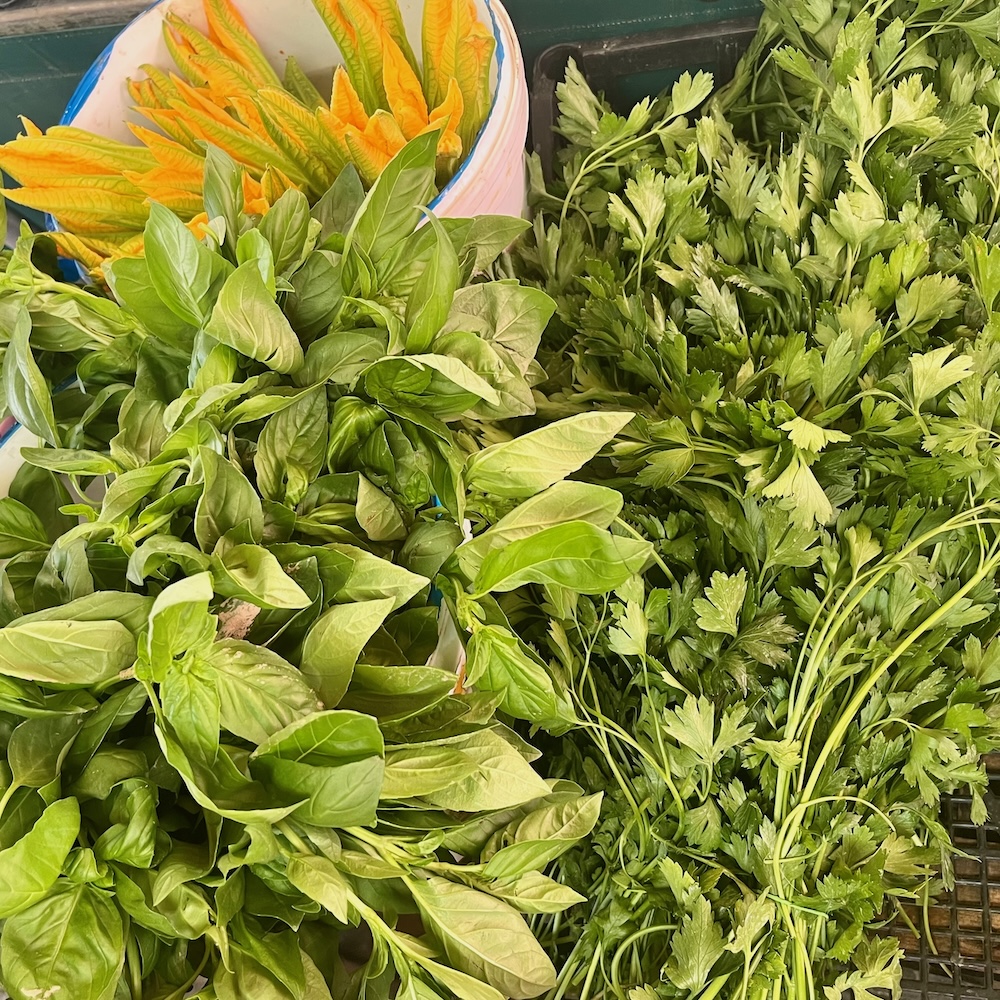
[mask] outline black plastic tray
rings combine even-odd
[[[551,176],[559,138],[553,129],[558,119],[557,85],[563,81],[568,61],[573,58],[595,91],[602,92],[617,111],[627,111],[641,97],[666,89],[682,71],[708,70],[714,74],[717,85],[731,80],[739,59],[756,33],[758,17],[744,17],[673,29],[588,41],[564,43],[547,48],[536,60],[531,91],[531,147],[540,157],[547,176]]]

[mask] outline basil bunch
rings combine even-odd
[[[108,266],[112,299],[65,285],[34,265],[35,237],[22,238],[0,278],[4,399],[11,414],[40,437],[0,505],[0,744],[4,749],[0,809],[0,979],[15,1000],[54,994],[94,1000],[179,1000],[199,985],[202,1000],[319,1000],[344,997],[469,998],[535,997],[555,984],[555,973],[521,914],[556,913],[582,898],[542,874],[545,866],[592,830],[601,802],[570,781],[546,782],[529,765],[538,755],[506,723],[519,719],[560,731],[576,719],[564,690],[506,619],[525,585],[544,582],[563,592],[602,593],[620,585],[645,563],[650,546],[609,533],[622,501],[612,490],[563,481],[612,439],[628,415],[584,415],[517,440],[491,424],[534,411],[535,350],[554,305],[545,293],[484,275],[525,224],[501,218],[420,222],[433,191],[436,136],[422,136],[403,149],[367,195],[348,170],[313,211],[299,192],[287,192],[263,220],[241,214],[241,172],[221,153],[209,151],[205,190],[211,220],[201,241],[168,211],[153,205],[142,256]],[[350,973],[337,950],[363,924],[374,943],[361,969]],[[74,385],[52,391],[68,370]]]

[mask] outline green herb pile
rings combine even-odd
[[[537,917],[532,925],[562,971],[552,999],[864,998],[900,988],[900,950],[876,931],[886,922],[917,919],[926,900],[951,883],[953,848],[937,816],[942,793],[971,792],[975,821],[985,820],[983,754],[1000,746],[1000,657],[997,573],[1000,568],[1000,314],[999,7],[979,0],[768,0],[759,38],[730,86],[690,120],[712,89],[707,75],[683,76],[668,96],[619,117],[597,100],[573,65],[560,92],[564,148],[549,190],[533,170],[538,220],[516,267],[558,301],[539,358],[548,375],[540,410],[548,419],[606,408],[637,414],[585,476],[625,495],[624,521],[656,544],[656,562],[605,599],[547,593],[540,620],[526,609],[521,633],[558,662],[585,725],[543,746],[549,775],[606,795],[594,837],[557,860],[553,873],[590,900],[563,915]]]
[[[435,135],[410,142],[367,194],[348,170],[315,208],[290,191],[262,219],[243,215],[241,171],[216,150],[206,156],[207,236],[200,242],[169,211],[153,205],[142,256],[107,266],[108,295],[63,284],[46,267],[46,239],[26,236],[0,260],[5,409],[39,438],[0,504],[0,981],[14,999],[182,1000],[521,1000],[863,1000],[899,992],[901,951],[886,927],[924,922],[927,903],[952,884],[955,849],[938,817],[943,793],[970,793],[974,821],[987,818],[985,754],[1000,748],[1000,139],[1000,8],[991,0],[767,0],[760,32],[732,83],[713,97],[710,76],[684,74],[668,95],[617,116],[572,66],[560,91],[563,148],[552,185],[532,163],[533,231],[512,219],[436,220],[423,209],[433,195]]]
[[[482,275],[525,224],[508,218],[419,222],[433,191],[436,135],[407,145],[366,196],[350,170],[312,212],[302,194],[289,191],[261,221],[241,214],[242,174],[225,155],[210,151],[205,184],[213,234],[201,243],[169,211],[153,205],[142,258],[117,260],[106,273],[117,302],[60,282],[37,265],[44,242],[27,234],[5,258],[0,283],[4,398],[11,415],[40,438],[0,505],[0,778],[0,981],[13,999],[141,1000],[301,1000],[537,997],[555,984],[555,970],[525,921],[583,901],[541,870],[593,829],[602,799],[569,780],[546,780],[529,765],[539,755],[506,724],[520,718],[562,732],[576,722],[568,695],[510,629],[495,595],[515,604],[526,587],[543,581],[565,593],[607,594],[644,567],[652,546],[608,532],[622,499],[606,487],[562,482],[612,440],[630,414],[584,415],[507,444],[490,423],[533,411],[532,385],[544,377],[533,356],[554,305],[544,292]]]

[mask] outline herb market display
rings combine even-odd
[[[5,411],[37,437],[0,508],[0,982],[14,1000],[60,995],[101,1000],[521,1000],[857,1000],[900,993],[901,951],[886,929],[895,920],[927,931],[926,905],[952,884],[955,849],[939,819],[941,795],[966,790],[976,823],[988,817],[984,754],[1000,748],[998,412],[1000,405],[1000,7],[988,0],[767,0],[758,37],[726,88],[699,72],[622,116],[611,112],[572,64],[559,93],[564,140],[553,184],[530,160],[534,219],[437,219],[429,210],[448,132],[428,119],[377,172],[347,158],[320,181],[266,187],[260,163],[221,142],[198,147],[188,206],[140,193],[133,241],[98,255],[100,288],[61,281],[49,238],[25,235],[0,261]],[[170,25],[184,72],[252,51],[221,0],[209,0],[209,38]],[[362,104],[388,64],[383,48],[346,65]],[[367,15],[347,1],[325,6],[333,33]],[[391,39],[394,4],[365,2]]]
[[[367,188],[408,140],[432,131],[439,134],[437,172],[439,187],[444,185],[471,150],[491,105],[490,72],[495,46],[493,32],[478,19],[472,0],[426,0],[423,6],[422,58],[418,61],[405,32],[397,0],[314,0],[344,60],[321,92],[291,54],[280,78],[231,0],[204,0],[207,36],[169,10],[163,21],[163,37],[177,72],[144,65],[142,75],[128,81],[129,93],[145,123],[128,125],[140,145],[130,145],[69,125],[57,125],[44,132],[24,118],[25,134],[0,147],[0,166],[20,183],[4,195],[14,203],[51,214],[63,230],[53,235],[62,253],[98,273],[103,260],[139,254],[151,200],[168,207],[196,229],[208,221],[203,188],[207,144],[220,148],[245,167],[242,197],[246,211],[261,215],[288,189],[302,190],[315,203],[328,189],[346,164],[354,164]]]

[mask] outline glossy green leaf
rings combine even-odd
[[[412,879],[408,881],[426,928],[441,945],[450,960],[457,969],[494,987],[502,996],[514,998],[532,998],[555,986],[555,970],[521,916],[501,900],[448,880],[432,876],[427,879]]]
[[[249,261],[240,266],[226,279],[205,330],[220,342],[278,372],[292,372],[302,365],[303,353],[298,338],[266,287],[255,262]]]
[[[328,609],[311,628],[303,645],[301,660],[302,673],[327,707],[334,707],[340,702],[350,683],[357,660],[365,646],[396,604],[391,597],[379,600],[361,601],[344,605],[335,605]]]
[[[381,173],[360,207],[347,234],[347,255],[355,246],[377,265],[393,246],[412,232],[420,218],[420,206],[430,203],[434,183],[436,150],[438,139],[437,133],[428,133],[412,140],[397,154]]]
[[[84,688],[113,681],[122,672],[132,667],[136,658],[136,640],[130,631],[118,621],[88,621],[54,620],[22,623],[16,622],[0,630],[0,672],[44,685],[68,688]]]
[[[0,852],[0,919],[6,919],[44,899],[61,873],[67,856],[77,839],[80,827],[80,810],[76,799],[59,799],[47,808],[30,831],[14,845]]]
[[[18,310],[3,359],[2,380],[6,407],[18,422],[54,447],[60,447],[60,437],[54,413],[50,390],[33,356],[30,345],[31,320],[26,307]]]
[[[122,920],[111,894],[87,885],[64,884],[58,891],[6,921],[0,939],[0,963],[4,983],[13,1000],[34,1000],[46,996],[52,997],[61,992],[78,1000],[112,1000],[125,957],[125,947]]]
[[[529,583],[563,587],[574,593],[599,594],[613,590],[641,570],[653,552],[649,542],[613,535],[587,522],[577,521],[548,528],[528,538],[513,542],[503,549],[495,550],[485,558],[475,581],[475,588],[479,593],[506,592]]]
[[[633,417],[632,413],[595,412],[578,415],[546,426],[508,442],[495,445],[473,455],[467,463],[466,476],[470,486],[499,496],[512,497],[532,496],[579,469],[596,455]]]
[[[10,498],[0,499],[0,558],[8,558],[21,552],[38,550],[42,550],[48,547],[48,540],[44,526],[35,514],[23,504]]]

